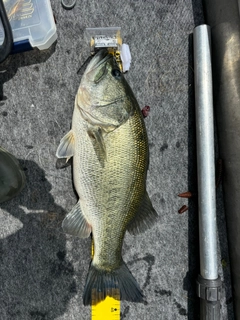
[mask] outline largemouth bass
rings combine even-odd
[[[92,291],[95,291],[95,303],[101,301],[108,295],[112,296],[117,287],[120,291],[120,299],[138,302],[142,301],[143,295],[137,283],[124,262],[121,254],[124,235],[127,229],[132,234],[143,231],[154,223],[157,217],[146,190],[146,178],[149,159],[147,134],[142,114],[132,91],[119,69],[115,59],[107,50],[101,50],[91,60],[84,73],[76,96],[72,122],[72,129],[62,139],[57,151],[57,158],[73,158],[73,176],[75,188],[79,196],[79,200],[75,206],[65,218],[62,225],[64,232],[83,238],[88,237],[91,232],[94,240],[94,255],[89,270],[84,291],[83,300],[85,306],[92,303]]]

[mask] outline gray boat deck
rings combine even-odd
[[[130,44],[132,59],[131,67],[126,77],[141,107],[148,105],[152,108],[146,120],[150,149],[150,162],[147,184],[149,195],[159,215],[159,222],[151,229],[140,235],[134,236],[126,235],[123,250],[124,259],[144,291],[145,304],[121,302],[122,320],[165,320],[198,319],[199,301],[195,293],[195,280],[199,271],[197,199],[184,200],[176,196],[181,192],[197,190],[194,100],[192,33],[194,27],[204,22],[201,0],[105,1],[78,1],[74,9],[67,11],[62,8],[59,0],[51,1],[57,24],[58,41],[50,49],[43,52],[33,51],[10,56],[0,69],[8,69],[0,75],[0,81],[3,99],[0,103],[0,144],[19,159],[26,173],[27,185],[18,197],[1,205],[0,214],[0,320],[90,320],[90,307],[84,307],[82,301],[83,288],[90,260],[90,239],[80,240],[64,234],[60,225],[65,214],[71,210],[77,199],[72,183],[71,168],[57,169],[55,153],[61,138],[70,128],[75,95],[82,77],[76,72],[89,55],[89,47],[84,38],[84,28],[92,27],[121,26],[124,43]],[[222,199],[221,185],[217,192],[219,263],[219,273],[224,282],[222,304],[222,320],[233,319],[229,263],[225,222]],[[189,210],[181,215],[177,212],[183,204],[189,205]]]

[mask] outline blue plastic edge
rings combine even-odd
[[[28,40],[21,40],[23,41],[14,42],[13,45],[12,49],[11,54],[19,53],[21,52],[33,50],[33,49]]]

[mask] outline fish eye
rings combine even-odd
[[[121,77],[121,73],[119,69],[114,69],[112,70],[112,74],[116,79],[120,79]]]

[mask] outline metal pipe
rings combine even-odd
[[[217,250],[216,217],[216,203],[215,180],[214,140],[213,104],[212,87],[211,47],[210,44],[210,28],[206,25],[202,25],[194,28],[194,63],[195,85],[196,130],[197,138],[197,157],[198,179],[199,220],[200,264],[200,273],[203,278],[211,280],[218,278]]]
[[[223,162],[223,170],[224,174],[223,181],[223,190],[227,227],[229,251],[233,294],[234,310],[236,320],[240,320],[240,218],[240,54],[240,29],[239,8],[237,0],[203,0],[206,21],[211,26],[212,42],[214,94],[214,102],[217,125],[219,148],[219,155]]]
[[[197,293],[200,299],[200,320],[220,320],[220,307],[221,281],[218,275],[217,250],[217,236],[216,213],[216,202],[214,144],[213,96],[212,85],[211,46],[210,26],[205,25],[200,25],[194,29],[193,37],[194,41],[194,71],[195,93],[196,125],[197,151],[198,187],[199,234],[200,256],[200,275],[197,280]]]

